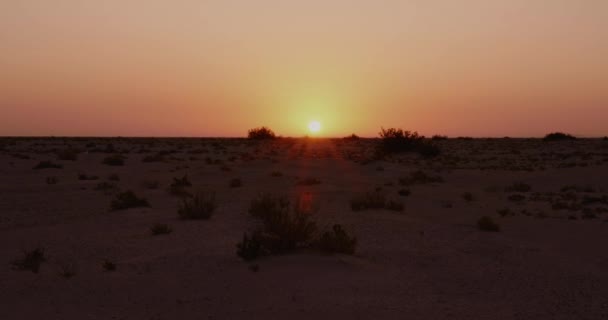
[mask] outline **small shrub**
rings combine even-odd
[[[110,174],[107,179],[111,181],[120,181],[120,178],[118,174]]]
[[[385,203],[385,209],[393,211],[402,211],[404,210],[404,206],[403,203],[391,200]]]
[[[105,271],[110,272],[114,271],[117,269],[117,265],[113,262],[109,260],[104,260],[102,264],[102,267]]]
[[[238,178],[235,178],[231,180],[229,186],[232,188],[237,188],[242,186],[242,180]]]
[[[157,162],[161,162],[165,161],[165,158],[163,154],[158,153],[154,155],[149,155],[142,158],[142,162],[146,163]]]
[[[261,140],[268,139],[272,139],[276,138],[276,136],[274,132],[270,129],[264,126],[262,126],[262,127],[250,129],[248,132],[248,138],[251,139]]]
[[[468,202],[472,202],[474,199],[474,198],[473,194],[469,192],[465,192],[462,196],[464,200]]]
[[[265,254],[264,249],[260,240],[260,235],[255,233],[250,237],[245,233],[243,237],[242,241],[237,244],[237,255],[246,261],[252,261]]]
[[[560,132],[553,132],[555,133],[550,133],[546,135],[543,139],[545,141],[557,141],[572,140],[576,140],[577,138],[569,134],[564,133]]]
[[[406,186],[411,185],[421,184],[436,183],[440,183],[445,181],[441,176],[436,176],[430,175],[420,170],[416,170],[418,171],[411,172],[409,177],[400,178],[399,183]]]
[[[420,136],[417,132],[405,131],[401,129],[392,128],[386,129],[382,128],[380,133],[379,133],[381,140],[378,151],[379,155],[398,153],[416,152],[424,156],[432,157],[437,156],[440,152],[439,148],[425,139],[424,136]]]
[[[305,178],[300,180],[295,184],[299,185],[304,186],[316,185],[321,183],[321,181],[315,178],[309,177],[310,178]]]
[[[33,169],[39,170],[40,169],[59,169],[63,168],[63,166],[59,164],[56,164],[50,161],[40,161]]]
[[[23,251],[23,257],[12,262],[13,267],[17,270],[26,271],[31,271],[37,274],[39,270],[42,263],[46,261],[45,252],[44,248],[39,247],[29,251]]]
[[[143,207],[149,207],[149,204],[147,200],[142,198],[137,197],[133,191],[127,191],[117,194],[115,198],[111,203],[111,209],[115,211],[118,210],[123,210],[132,208]]]
[[[517,182],[509,186],[508,185],[505,189],[506,192],[521,192],[523,193],[531,191],[531,189],[532,189],[530,185],[522,182]]]
[[[173,182],[170,184],[169,189],[169,193],[176,196],[185,197],[191,197],[192,195],[188,192],[186,188],[192,186],[192,184],[189,179],[187,175],[185,175],[181,178],[173,178]]]
[[[527,198],[523,195],[519,194],[511,194],[513,195],[509,195],[507,199],[510,201],[516,202],[520,202],[525,200]]]
[[[332,229],[332,231],[327,231],[322,234],[319,240],[318,246],[321,251],[329,253],[333,253],[354,254],[356,247],[357,241],[356,237],[352,237],[344,230],[340,224],[335,224]]]
[[[105,181],[97,184],[94,189],[100,191],[108,191],[117,189],[117,187],[114,183],[106,182]]]
[[[74,262],[66,262],[68,263],[63,263],[59,264],[59,266],[60,270],[59,275],[67,279],[72,277],[76,275],[77,271],[77,264]]]
[[[433,140],[448,140],[448,137],[445,135],[434,135],[430,138]]]
[[[182,219],[199,220],[203,219],[205,220],[210,218],[215,210],[217,205],[215,199],[215,195],[211,193],[200,193],[191,198],[184,198],[181,205],[178,209],[178,216]]]
[[[58,151],[57,152],[57,156],[58,160],[69,161],[76,161],[78,157],[78,151],[74,149],[70,148]]]
[[[508,208],[503,208],[505,209],[501,209],[497,210],[497,212],[500,216],[504,217],[509,216],[513,216],[516,214],[513,212]]]
[[[49,177],[46,178],[46,183],[50,185],[53,185],[58,183],[58,178],[53,176]]]
[[[409,196],[411,193],[412,192],[408,189],[400,189],[398,192],[399,195],[405,197]]]
[[[125,157],[119,154],[117,154],[115,155],[109,156],[103,159],[102,163],[111,166],[123,166],[125,162]]]
[[[157,189],[159,188],[160,184],[161,183],[157,180],[143,180],[141,184],[144,188],[152,190]]]
[[[79,174],[78,175],[78,180],[85,180],[83,181],[92,180],[98,180],[99,178],[99,177],[95,175]]]
[[[350,203],[352,211],[359,211],[373,209],[383,209],[386,204],[386,198],[384,194],[380,192],[369,192],[365,193],[359,194],[352,198]]]
[[[359,136],[353,133],[353,134],[350,135],[343,138],[345,140],[359,140],[360,138]]]
[[[150,229],[152,235],[159,235],[168,234],[172,232],[172,228],[168,225],[163,223],[155,223]]]
[[[495,222],[494,222],[492,218],[488,216],[483,216],[477,221],[477,225],[479,230],[484,231],[496,232],[500,231],[500,226]]]

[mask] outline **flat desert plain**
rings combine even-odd
[[[538,139],[451,139],[434,141],[441,150],[441,155],[427,159],[416,154],[400,154],[377,158],[374,151],[379,139],[345,139],[283,138],[267,141],[240,139],[65,138],[4,138],[0,140],[0,319],[608,319],[608,141],[599,138],[549,142]],[[284,254],[266,254],[247,262],[237,255],[237,244],[260,223],[248,213],[253,200],[264,194],[286,197],[294,207],[304,204],[310,220],[315,222],[314,238],[338,224],[350,236],[357,238],[354,254],[330,253],[305,243]],[[177,212],[187,195],[200,193],[214,198],[215,207],[209,219],[182,219]],[[128,190],[148,205],[118,209],[111,204]],[[366,207],[366,199],[380,199],[386,205]],[[174,187],[185,180],[192,186]]]

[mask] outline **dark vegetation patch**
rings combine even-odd
[[[444,182],[444,180],[441,176],[428,174],[421,170],[417,170],[410,173],[409,177],[404,177],[399,179],[400,184],[405,186],[421,184],[438,183]]]
[[[379,134],[381,139],[376,153],[381,156],[399,153],[417,153],[426,157],[434,157],[440,155],[440,149],[422,136],[415,132],[393,128],[386,129],[382,128]]]
[[[217,206],[215,195],[212,193],[206,193],[200,192],[192,197],[188,197],[183,199],[178,209],[178,215],[181,219],[196,220],[206,220],[210,218],[214,212]]]
[[[111,203],[111,208],[113,211],[120,210],[124,210],[132,208],[143,207],[148,207],[150,206],[147,200],[143,198],[139,198],[133,191],[124,191],[126,192],[118,193],[115,197]]]
[[[577,138],[572,135],[566,133],[560,132],[553,132],[553,133],[546,134],[542,141],[559,141],[576,140]]]
[[[45,252],[44,248],[39,247],[32,250],[23,252],[23,257],[19,259],[14,260],[12,263],[14,269],[22,271],[31,271],[37,274],[39,270],[42,263],[46,261]]]
[[[258,140],[275,139],[276,137],[275,133],[269,128],[264,126],[256,128],[254,128],[249,130],[248,133],[248,138],[251,139]]]
[[[42,169],[59,169],[63,168],[63,166],[59,164],[54,163],[50,161],[40,161],[37,165],[32,168],[37,170]]]
[[[113,166],[123,166],[125,162],[126,157],[122,155],[118,154],[116,154],[107,157],[103,159],[102,163],[106,165]]]
[[[511,185],[506,187],[505,186],[505,191],[508,192],[517,192],[524,193],[528,192],[532,190],[532,187],[528,184],[521,182],[516,182]]]
[[[168,234],[172,232],[172,228],[167,224],[163,223],[156,223],[150,227],[151,234],[154,235],[161,235]]]
[[[477,226],[479,230],[483,231],[496,232],[500,231],[500,227],[491,217],[487,216],[482,216],[477,222]]]

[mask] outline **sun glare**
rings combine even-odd
[[[320,131],[321,129],[321,123],[318,121],[311,121],[308,126],[309,129],[312,133],[316,133]]]

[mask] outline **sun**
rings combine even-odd
[[[321,123],[318,121],[311,121],[308,125],[309,130],[313,133],[316,133],[320,131],[321,129]]]

